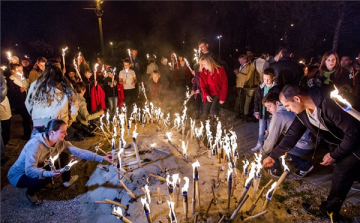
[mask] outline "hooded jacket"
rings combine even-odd
[[[265,110],[265,119],[268,119],[270,116],[269,112],[266,109],[262,103],[262,101],[264,97],[264,88],[266,85],[265,83],[261,83],[263,84],[259,85],[255,92],[254,103],[254,116],[259,115],[261,119],[262,117],[263,119],[263,110]],[[276,85],[276,84],[275,80],[270,87],[271,88]]]
[[[285,107],[280,103],[277,107],[276,112],[272,116],[269,128],[269,134],[265,141],[263,146],[261,150],[261,155],[268,155],[272,150],[277,143],[281,140],[288,130],[292,123],[295,118],[295,113],[287,111]],[[300,140],[296,143],[296,147],[306,150],[314,149],[314,144],[311,139],[311,137],[308,130],[302,135]]]
[[[75,147],[70,142],[66,141],[57,142],[53,147],[49,145],[49,142],[47,138],[45,133],[37,133],[31,140],[27,142],[16,161],[10,169],[8,173],[8,177],[9,181],[12,185],[16,186],[19,180],[23,174],[31,178],[43,179],[43,172],[47,170],[42,168],[47,165],[50,156],[54,157],[55,156],[63,152],[71,154],[78,158],[92,161],[103,162],[103,157],[96,154],[92,152]]]
[[[298,114],[297,114],[286,135],[279,144],[271,153],[270,156],[275,159],[281,156],[287,151],[291,150],[307,129],[316,136],[323,139],[328,142],[337,146],[334,150],[330,152],[330,156],[334,159],[338,160],[352,154],[356,156],[360,161],[360,122],[339,107],[333,100],[329,98],[329,95],[324,95],[322,89],[314,87],[308,89],[309,95],[317,108],[319,120],[328,131],[322,130],[311,124],[305,110]]]

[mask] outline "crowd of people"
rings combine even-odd
[[[314,166],[305,157],[313,153],[321,142],[329,145],[330,151],[324,157],[322,165],[336,164],[333,175],[332,185],[328,199],[318,207],[308,204],[303,204],[303,208],[310,213],[322,217],[328,217],[327,213],[333,212],[335,218],[339,218],[339,212],[348,192],[360,178],[356,172],[360,167],[360,122],[340,108],[329,96],[334,87],[357,108],[360,95],[360,53],[356,59],[346,54],[340,57],[333,51],[326,52],[319,63],[312,61],[308,63],[294,61],[292,48],[287,47],[278,49],[274,56],[262,55],[256,59],[250,50],[238,57],[239,67],[229,73],[226,63],[209,51],[209,44],[205,38],[198,42],[199,52],[197,64],[190,66],[183,56],[171,51],[169,59],[165,56],[160,57],[158,65],[155,55],[148,55],[147,66],[138,58],[138,50],[131,48],[128,58],[123,59],[121,69],[105,63],[101,57],[96,58],[98,63],[92,70],[82,54],[75,54],[73,66],[65,68],[61,57],[54,59],[38,58],[31,70],[29,58],[25,58],[20,62],[16,56],[9,57],[9,65],[1,74],[1,100],[2,158],[5,146],[10,141],[11,111],[21,115],[25,140],[30,140],[23,151],[29,153],[43,149],[38,142],[45,141],[44,145],[52,148],[65,138],[67,127],[76,129],[75,135],[79,141],[86,136],[92,136],[92,120],[96,120],[108,110],[111,115],[116,114],[116,109],[126,105],[129,113],[134,103],[144,103],[143,93],[156,106],[161,106],[164,102],[164,91],[169,91],[174,96],[185,97],[186,88],[191,89],[191,103],[196,119],[219,119],[219,110],[226,104],[229,109],[237,113],[236,117],[244,122],[259,121],[259,134],[257,143],[252,151],[261,153],[265,158],[263,165],[270,168],[270,174],[278,178],[282,173],[278,158],[286,152],[286,158],[297,170],[297,175],[304,177],[313,170]],[[11,171],[18,176],[9,176],[13,185],[19,187],[28,187],[27,198],[34,203],[38,200],[34,193],[48,181],[37,182],[47,177],[58,177],[58,173],[44,170],[36,165],[46,157],[38,157],[29,164],[21,154]],[[58,149],[62,151],[66,148],[72,153],[78,153],[80,158],[102,161],[91,154],[84,155],[69,144],[60,144]],[[231,90],[235,93],[234,103],[228,102]],[[59,130],[64,138],[56,135]],[[71,177],[67,176],[64,182],[69,181]],[[30,146],[35,144],[37,149]]]

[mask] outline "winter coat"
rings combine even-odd
[[[24,147],[15,163],[13,164],[8,173],[8,177],[9,181],[12,185],[16,186],[19,180],[23,174],[31,178],[39,179],[43,179],[43,172],[46,170],[42,168],[48,165],[47,159],[48,161],[50,157],[53,157],[63,152],[73,155],[78,158],[92,161],[103,162],[103,157],[98,155],[95,153],[75,147],[70,142],[66,141],[57,142],[53,147],[49,145],[49,142],[47,138],[45,133],[37,133],[33,138],[28,141]]]
[[[28,80],[29,80],[29,84],[31,85],[31,83],[32,83],[40,77],[43,71],[40,70],[36,64],[35,64],[33,69],[30,72]]]
[[[270,155],[274,159],[279,157],[287,151],[291,150],[307,129],[309,129],[311,133],[318,137],[323,139],[329,143],[337,145],[337,146],[334,150],[330,152],[330,156],[336,160],[341,159],[349,155],[354,154],[360,161],[360,122],[339,107],[333,100],[328,97],[330,96],[320,89],[315,87],[308,89],[310,98],[312,99],[317,109],[319,119],[322,124],[328,131],[322,130],[311,124],[305,110],[298,114],[287,132],[286,136],[282,140],[278,146],[274,148]]]
[[[106,109],[105,102],[105,93],[101,87],[100,85],[96,85],[98,86],[93,86],[91,89],[91,93],[90,97],[91,101],[91,110],[95,112],[100,104],[102,110],[104,110]]]
[[[277,143],[281,140],[288,130],[295,118],[295,113],[287,111],[283,105],[279,104],[275,112],[272,116],[269,128],[269,133],[260,152],[264,156],[269,154]],[[314,148],[314,144],[312,141],[309,131],[307,130],[302,136],[295,146],[302,149],[309,150]]]
[[[237,78],[236,79],[236,87],[239,88],[243,88],[247,86],[249,81],[253,76],[255,68],[254,63],[246,63],[241,69],[237,75],[236,73]]]
[[[25,105],[24,101],[25,102],[27,95],[26,91],[21,92],[20,89],[21,87],[19,86],[24,86],[25,89],[27,85],[28,87],[28,82],[25,80],[22,82],[20,79],[13,75],[12,75],[7,79],[8,95],[8,96],[11,107],[18,111],[25,109],[26,109]]]
[[[79,109],[77,100],[74,94],[74,99],[71,104],[66,94],[62,91],[56,88],[51,90],[51,92],[55,92],[54,100],[52,101],[49,100],[47,104],[34,103],[30,103],[30,99],[35,92],[35,86],[38,80],[36,80],[30,87],[26,98],[25,105],[27,110],[31,116],[35,127],[40,126],[47,126],[47,123],[52,119],[62,119],[69,127],[75,119],[78,113],[78,109]]]
[[[106,98],[111,97],[118,97],[117,90],[117,79],[118,78],[114,77],[114,82],[112,78],[108,77],[106,77],[103,82],[104,84],[104,90],[106,97]],[[113,82],[113,87],[111,87],[111,85]]]
[[[298,64],[292,61],[290,57],[283,57],[278,60],[280,61],[270,64],[270,66],[274,69],[276,77],[276,83],[281,86],[284,86],[288,84],[297,85],[298,85],[301,78],[304,74],[302,67]]]
[[[259,115],[261,120],[263,117],[263,110],[265,110],[265,119],[269,119],[270,113],[264,107],[262,103],[262,101],[264,97],[264,91],[265,83],[262,83],[257,89],[255,92],[254,101],[254,116]],[[277,84],[274,81],[273,84],[272,83],[271,88]]]
[[[220,101],[225,101],[227,96],[228,84],[228,80],[227,75],[224,68],[219,66],[218,71],[214,70],[213,78],[214,84],[215,89]],[[205,103],[207,99],[206,99],[210,92],[209,86],[208,83],[208,75],[210,75],[210,72],[204,68],[201,72],[200,75],[200,84],[201,90],[203,94],[203,100]]]

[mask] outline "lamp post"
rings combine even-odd
[[[85,8],[83,9],[90,10],[94,10],[97,16],[98,16],[99,30],[100,35],[101,47],[102,55],[104,56],[105,51],[104,50],[104,42],[103,38],[102,21],[101,16],[102,16],[104,11],[103,10],[101,7],[101,4],[104,2],[101,0],[96,0],[96,7],[94,8]]]
[[[217,37],[219,40],[219,60],[220,58],[220,53],[221,41],[222,35],[218,35]]]

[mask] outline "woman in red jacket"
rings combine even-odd
[[[207,118],[209,115],[214,117],[218,116],[219,110],[219,105],[224,103],[227,97],[228,81],[227,75],[223,67],[216,63],[212,57],[208,54],[206,54],[200,58],[200,87],[203,94],[203,99],[204,103],[203,110],[203,117]]]

